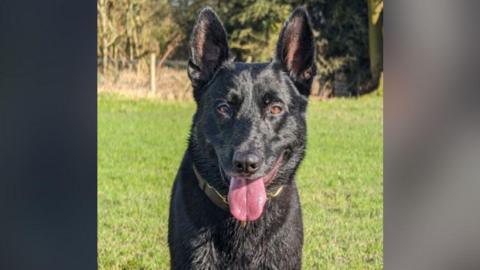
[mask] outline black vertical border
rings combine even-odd
[[[27,1],[0,0],[0,269],[95,269],[97,265],[96,241],[97,237],[97,138],[96,59],[96,0],[68,1],[53,0]]]

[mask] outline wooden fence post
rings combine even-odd
[[[156,57],[155,53],[153,53],[151,54],[150,73],[150,89],[153,94],[157,93],[156,92]]]

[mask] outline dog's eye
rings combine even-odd
[[[218,104],[216,108],[218,112],[224,115],[230,115],[231,111],[231,110],[228,104],[224,103]]]
[[[281,106],[277,105],[272,105],[270,108],[270,113],[274,115],[280,114],[283,110],[283,108]]]

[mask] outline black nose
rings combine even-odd
[[[238,173],[248,174],[252,174],[256,172],[259,168],[261,164],[261,158],[257,154],[250,152],[235,152],[235,153],[233,157],[233,163],[235,171]]]

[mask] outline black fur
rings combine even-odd
[[[299,198],[294,178],[296,170],[304,156],[306,137],[305,113],[312,80],[315,73],[313,36],[308,16],[304,8],[297,8],[285,23],[280,35],[275,56],[271,62],[250,64],[233,62],[229,59],[227,36],[221,22],[211,9],[207,8],[201,11],[191,38],[191,55],[188,72],[194,88],[194,96],[197,103],[197,110],[194,116],[188,147],[173,186],[170,210],[168,243],[170,248],[172,269],[300,269],[303,240],[303,228]],[[228,194],[229,178],[225,176],[236,173],[231,158],[238,150],[256,154],[261,161],[260,168],[250,177],[254,178],[267,174],[277,159],[282,158],[282,165],[272,182],[266,187],[269,192],[282,185],[286,186],[280,195],[267,201],[264,212],[260,218],[243,225],[230,214],[213,204],[199,188],[192,167],[194,163],[202,177],[223,194]],[[271,110],[272,106],[278,106],[283,110],[275,115]],[[219,106],[226,106],[225,111],[219,111]]]

